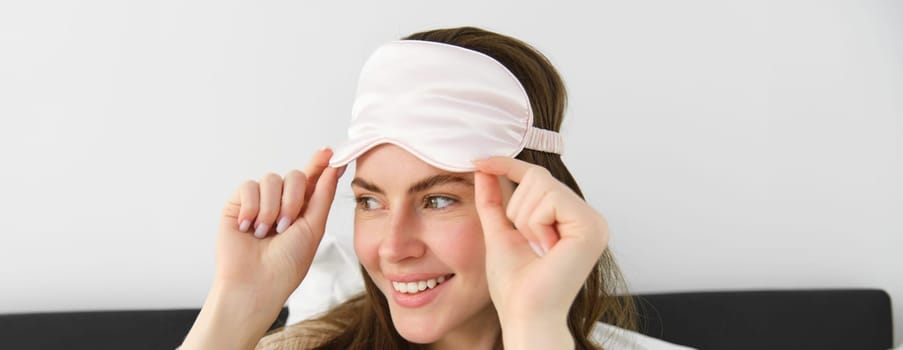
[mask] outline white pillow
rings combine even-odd
[[[358,263],[352,252],[348,252],[344,247],[337,242],[334,236],[326,233],[322,239],[311,267],[301,284],[288,299],[287,303],[289,314],[285,324],[290,325],[315,316],[346,300],[352,296],[364,290],[363,282]]]

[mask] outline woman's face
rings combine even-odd
[[[461,345],[458,341],[494,342],[499,330],[498,319],[490,299],[485,271],[485,252],[481,226],[474,201],[473,173],[451,173],[431,166],[399,147],[391,144],[383,144],[372,149],[357,159],[355,176],[351,185],[358,202],[355,211],[354,242],[356,254],[375,284],[386,297],[395,327],[405,339],[418,343],[446,342]],[[507,202],[513,188],[511,182],[502,182],[503,196]]]

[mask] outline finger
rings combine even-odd
[[[293,170],[285,175],[282,193],[282,200],[279,218],[276,229],[276,233],[282,233],[297,217],[300,212],[305,200],[305,196],[307,184],[307,176],[302,172],[297,170]]]
[[[540,200],[550,188],[546,179],[541,171],[531,171],[526,173],[522,179],[522,183],[516,188],[506,210],[508,217],[515,222],[525,222],[531,214]]]
[[[524,221],[525,222],[516,222],[515,225],[516,230],[522,235],[525,241],[518,244],[528,244],[533,251],[539,256],[543,256],[545,252],[541,247],[537,238],[539,236],[533,231],[533,227],[530,226],[528,222]]]
[[[238,192],[239,207],[238,218],[239,230],[246,233],[257,216],[259,209],[259,185],[256,181],[248,180],[240,186]]]
[[[529,187],[518,185],[514,190],[507,204],[506,209],[506,216],[514,222],[515,222],[518,214],[518,210],[521,206],[521,204],[529,193]]]
[[[260,179],[260,208],[254,226],[254,235],[258,238],[264,238],[271,229],[280,209],[282,193],[283,181],[281,177],[273,173],[269,173]]]
[[[543,252],[546,253],[552,249],[559,240],[560,236],[553,226],[545,224],[531,218],[526,223],[527,227],[529,227],[531,232],[534,236],[534,241],[538,243]]]
[[[506,231],[514,229],[512,225],[505,213],[499,179],[493,175],[476,171],[474,174],[474,186],[476,207],[480,220],[485,235],[487,231]]]
[[[544,196],[544,191],[537,189],[529,190],[525,188],[524,194],[522,197],[521,201],[516,208],[512,208],[511,204],[509,204],[509,216],[513,221],[522,223],[527,222]]]
[[[329,212],[335,196],[337,184],[340,172],[344,171],[344,166],[341,168],[334,168],[328,167],[323,171],[317,182],[303,215],[311,230],[316,234],[322,234],[325,228]]]
[[[323,171],[329,165],[329,160],[333,154],[333,151],[327,147],[317,150],[311,158],[304,172],[307,178],[307,183],[312,185],[311,186],[307,186],[304,197],[305,203],[309,197],[310,198],[315,188],[312,184],[316,184]]]
[[[527,256],[534,255],[525,237],[516,229],[506,215],[500,185],[500,180],[498,176],[475,171],[474,176],[475,198],[477,210],[480,220],[487,252],[496,251],[500,254],[491,254],[496,257],[503,256]]]
[[[521,183],[525,175],[530,171],[543,171],[548,172],[545,168],[526,162],[517,159],[499,156],[473,161],[478,171],[495,175],[504,176],[516,183]]]
[[[536,225],[543,225],[551,227],[555,231],[543,231],[541,241],[550,248],[566,242],[575,243],[586,249],[601,251],[607,244],[608,226],[603,217],[570,191],[557,190],[548,192],[534,211],[531,222]]]
[[[547,231],[545,229],[533,224],[533,218],[534,212],[537,206],[542,199],[544,194],[544,188],[531,187],[525,184],[518,187],[521,192],[521,202],[514,206],[510,201],[508,207],[509,216],[516,225],[517,229],[523,233],[527,240],[543,248],[543,252],[547,251],[549,246],[543,243],[543,233]]]
[[[550,263],[576,274],[588,273],[606,247],[608,240],[607,226],[599,214],[578,200],[572,200],[565,194],[558,194],[551,192],[540,202],[530,223],[535,227],[549,227],[555,231],[542,228],[533,229],[539,231],[544,244],[549,247],[545,257]]]

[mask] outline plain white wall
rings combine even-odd
[[[212,280],[214,233],[222,205],[242,181],[303,167],[314,149],[343,141],[358,70],[375,46],[418,30],[472,24],[521,38],[543,51],[560,70],[570,91],[565,158],[592,204],[610,219],[613,248],[634,292],[793,288],[882,288],[893,296],[897,340],[903,329],[903,59],[903,4],[896,1],[581,1],[427,2],[171,1],[58,1],[0,2],[0,223],[0,312],[200,307]],[[348,241],[353,202],[344,177],[328,231]]]

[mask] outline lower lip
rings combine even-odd
[[[416,308],[421,307],[429,303],[437,297],[439,292],[450,282],[454,279],[453,276],[442,283],[431,289],[427,289],[423,291],[414,294],[402,293],[392,288],[393,294],[393,299],[395,303],[403,307],[412,308]]]

